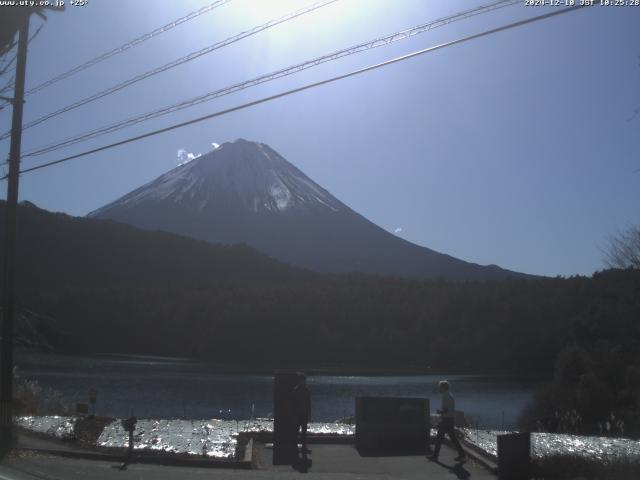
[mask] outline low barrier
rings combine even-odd
[[[425,453],[429,444],[430,426],[430,407],[429,400],[425,398],[370,397],[356,397],[356,433],[355,444],[361,454],[371,454],[392,452],[399,453]]]

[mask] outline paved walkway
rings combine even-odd
[[[441,463],[434,463],[421,456],[361,457],[352,445],[319,445],[312,445],[312,451],[307,458],[310,462],[306,469],[299,464],[296,468],[271,465],[271,450],[262,445],[257,445],[255,450],[256,470],[251,470],[181,467],[174,467],[146,464],[132,464],[123,470],[119,462],[64,458],[58,456],[21,452],[7,459],[0,466],[0,480],[113,480],[135,480],[206,479],[223,480],[232,479],[241,480],[286,479],[373,480],[417,479],[424,480],[467,479],[482,480],[495,479],[494,475],[471,460],[461,464],[453,463],[454,451],[445,446],[441,453]]]
[[[464,479],[485,480],[497,478],[490,471],[471,459],[463,463],[457,463],[452,459],[457,455],[454,450],[443,444],[439,463],[428,460],[424,455],[402,456],[381,456],[361,457],[353,445],[337,444],[310,444],[311,451],[306,459],[293,466],[272,466],[272,449],[263,443],[255,442],[253,450],[254,470],[183,466],[165,466],[152,464],[134,463],[123,469],[120,460],[99,454],[94,458],[68,458],[65,454],[70,452],[81,453],[87,451],[67,443],[23,433],[19,434],[18,445],[23,448],[52,452],[57,451],[55,455],[22,450],[5,459],[0,466],[0,480],[70,480],[151,479],[162,480],[192,478],[259,480],[270,478],[293,478],[350,480],[354,479],[375,480],[414,479],[427,480]]]
[[[476,479],[481,480],[497,478],[484,467],[471,460],[459,464],[453,460],[457,453],[452,449],[446,446],[442,447],[439,462],[430,461],[424,455],[416,456],[377,456],[361,457],[353,445],[340,445],[316,444],[310,446],[311,451],[306,462],[302,459],[293,467],[271,465],[272,450],[262,445],[255,445],[254,450],[254,456],[256,467],[260,470],[276,472],[280,475],[294,471],[312,474],[317,474],[324,478],[341,478],[345,475],[349,478],[421,479]]]
[[[16,445],[18,448],[22,448],[48,450],[73,451],[81,452],[82,450],[72,443],[46,437],[39,435],[17,430],[16,433],[17,440]]]

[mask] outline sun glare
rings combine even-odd
[[[248,19],[256,21],[267,21],[281,17],[302,9],[319,4],[320,0],[315,1],[310,0],[242,0],[237,5],[238,8]],[[313,13],[319,20],[327,20],[336,14],[335,8],[340,8],[342,14],[345,8],[345,4],[350,2],[337,2],[333,5],[329,5]]]
[[[288,13],[304,7],[311,4],[300,0],[244,0],[243,3],[246,9],[250,11],[251,13],[262,16],[276,16]]]

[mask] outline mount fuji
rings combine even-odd
[[[417,278],[444,278],[454,280],[486,280],[525,275],[506,270],[494,265],[484,266],[463,261],[404,240],[382,229],[345,205],[266,144],[239,139],[221,145],[210,152],[179,166],[120,198],[92,212],[87,216],[98,219],[108,219],[146,229],[167,231],[215,243],[245,243],[279,260],[321,272],[359,272]]]

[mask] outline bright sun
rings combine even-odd
[[[246,9],[261,15],[266,15],[270,17],[274,17],[288,13],[307,6],[313,3],[297,0],[245,0]]]
[[[250,18],[256,20],[260,19],[266,21],[278,18],[322,2],[319,0],[240,0],[237,6],[241,8],[239,9]],[[321,8],[317,13],[319,14],[325,8]]]

